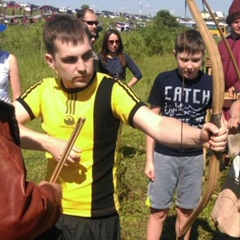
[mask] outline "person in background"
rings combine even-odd
[[[48,240],[64,239],[81,240],[120,240],[120,225],[116,192],[115,150],[119,126],[121,121],[149,135],[163,144],[174,146],[210,147],[214,150],[221,151],[225,148],[227,133],[225,126],[219,129],[211,123],[205,124],[201,130],[182,123],[176,119],[159,116],[150,111],[147,107],[129,87],[120,81],[116,81],[105,74],[94,71],[94,61],[93,52],[86,27],[78,18],[68,15],[58,15],[55,19],[47,23],[44,28],[43,37],[47,52],[45,58],[50,68],[59,75],[55,78],[46,78],[33,85],[14,102],[16,117],[20,126],[21,146],[28,149],[45,151],[48,162],[46,179],[50,179],[70,137],[79,117],[85,117],[86,120],[80,134],[66,159],[66,164],[60,173],[58,180],[63,189],[63,197],[62,202],[63,212],[55,226],[37,238],[39,239]],[[38,117],[42,118],[41,122],[44,133],[29,129],[25,124]],[[180,136],[183,131],[183,140]]]
[[[223,108],[223,113],[226,120],[229,120],[231,117],[230,112],[230,108],[233,102],[238,98],[240,91],[240,81],[239,77],[240,63],[240,50],[239,52],[240,46],[240,0],[233,0],[228,12],[228,16],[226,18],[226,22],[230,28],[232,32],[225,38],[230,48],[237,65],[238,71],[237,72],[235,68],[232,60],[224,40],[220,41],[218,48],[220,53],[223,66],[224,75],[225,83],[225,92],[227,97],[225,97]],[[233,135],[230,129],[228,137],[228,142],[226,150],[226,154],[224,155],[224,159],[225,165],[229,165],[231,161],[232,157],[240,152],[240,131],[235,130]],[[211,69],[211,64],[209,60],[206,60],[206,67]]]
[[[20,79],[18,62],[17,57],[7,51],[1,50],[0,51],[0,100],[10,103],[21,95],[21,83]],[[2,24],[0,24],[0,32],[2,32],[6,30],[6,25]],[[12,99],[11,96],[11,92],[12,94]]]
[[[134,76],[127,83],[128,87],[132,87],[142,78],[142,74],[140,70],[130,56],[125,53],[124,52],[124,48],[121,36],[118,30],[113,29],[109,29],[105,34],[103,38],[102,46],[101,51],[98,56],[99,60],[98,62],[99,64],[99,71],[103,73],[105,73],[111,76],[117,80],[126,81],[126,69],[128,68]]]
[[[96,13],[92,9],[88,8],[84,8],[86,9],[82,9],[77,12],[77,18],[78,18],[85,23],[88,28],[90,32],[90,41],[92,45],[94,44],[99,37],[99,32],[102,31],[102,27],[99,25],[99,21],[98,21]]]
[[[238,71],[236,71],[232,60],[225,44],[223,40],[219,43],[219,50],[221,57],[223,65],[224,74],[225,80],[225,92],[230,93],[230,96],[233,96],[232,99],[225,99],[224,102],[223,113],[227,121],[231,119],[230,108],[235,100],[235,95],[238,99],[240,92],[240,81],[239,77],[240,67],[240,50],[239,52],[240,46],[240,0],[233,0],[228,12],[228,16],[226,18],[226,22],[231,29],[231,33],[226,38],[227,43],[228,43],[237,66]],[[232,134],[232,130],[229,131],[228,142],[227,148],[225,156],[225,164],[228,165],[232,158],[237,154],[239,154],[240,148],[240,128],[234,131],[234,134]]]
[[[233,0],[228,12],[228,16],[226,18],[226,22],[231,30],[230,34],[226,38],[234,57],[238,67],[240,70],[240,50],[239,52],[240,46],[240,0]],[[225,91],[232,94],[240,92],[240,81],[232,60],[225,44],[223,40],[218,44],[218,48],[221,56],[222,61],[225,80]],[[234,100],[224,100],[224,106],[223,111],[224,115],[227,120],[230,118],[229,109]],[[207,68],[211,68],[211,64],[209,60],[207,60],[206,63]]]
[[[0,181],[0,187],[1,191],[0,202],[0,239],[23,239],[32,240],[36,237],[50,228],[57,222],[61,212],[61,189],[60,185],[43,181],[37,186],[32,182],[26,181],[26,170],[20,146],[19,129],[15,118],[14,107],[10,104],[0,100]]]
[[[239,68],[240,68],[240,51],[239,53],[240,45],[240,1],[238,0],[234,0],[231,5],[229,9],[227,19],[226,17],[226,22],[229,26],[231,29],[231,34],[227,36],[227,42],[228,42],[236,61]],[[219,44],[219,49],[221,56],[224,70],[226,87],[226,91],[237,90],[235,91],[240,91],[240,81],[236,72],[234,68],[233,63],[223,41],[222,40]]]
[[[158,240],[161,238],[164,222],[167,216],[172,203],[175,191],[177,192],[176,207],[177,212],[176,227],[176,235],[178,236],[179,231],[186,222],[189,217],[198,204],[201,196],[202,182],[204,163],[203,148],[174,148],[155,141],[152,137],[148,136],[146,138],[147,157],[145,173],[150,179],[147,202],[147,204],[150,208],[150,214],[147,231],[147,240]],[[190,29],[179,34],[176,39],[174,54],[177,62],[178,68],[171,71],[160,73],[156,78],[152,87],[149,98],[150,108],[154,113],[174,117],[197,128],[201,128],[205,122],[206,111],[212,107],[212,77],[202,72],[201,69],[205,51],[205,44],[198,30]],[[190,228],[184,237],[185,240],[190,239]]]
[[[94,51],[94,59],[95,59],[94,63],[94,67],[95,71],[99,71],[98,65],[98,57],[94,49],[94,44],[97,40],[99,37],[99,32],[102,31],[102,27],[100,25],[96,14],[93,9],[88,8],[84,8],[86,9],[82,9],[77,12],[77,18],[79,18],[87,27],[90,33],[90,42]]]

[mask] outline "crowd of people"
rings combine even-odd
[[[205,50],[205,45],[199,31],[188,29],[176,36],[174,52],[177,68],[170,71],[160,73],[155,79],[148,98],[149,108],[137,95],[132,88],[144,75],[133,59],[125,52],[121,33],[114,29],[107,30],[104,34],[100,53],[96,53],[94,46],[99,37],[98,18],[92,9],[85,9],[78,12],[77,16],[59,15],[44,25],[43,36],[46,51],[45,58],[48,65],[58,76],[41,79],[22,94],[17,58],[8,52],[0,51],[0,62],[0,120],[1,156],[0,181],[5,191],[0,198],[0,205],[5,206],[0,212],[0,239],[16,239],[59,240],[66,239],[121,240],[121,232],[118,203],[116,193],[115,153],[119,131],[122,122],[146,134],[146,162],[145,173],[150,180],[146,204],[150,210],[147,232],[147,240],[157,240],[161,238],[164,222],[173,201],[174,192],[177,191],[176,207],[177,211],[176,228],[176,236],[197,205],[201,196],[203,169],[204,165],[203,148],[209,148],[215,151],[225,151],[227,142],[229,128],[237,129],[240,121],[240,100],[229,106],[229,117],[219,129],[213,124],[205,121],[206,111],[212,107],[212,77],[201,71]],[[47,161],[46,178],[38,186],[26,180],[26,171],[21,149],[44,151]],[[86,118],[84,125],[66,159],[66,163],[59,175],[56,183],[51,183],[50,179],[80,116]],[[227,22],[232,27],[232,34],[228,37],[233,50],[240,34],[240,1],[234,0],[229,10]],[[229,90],[239,84],[235,77],[228,80],[229,70],[233,76],[230,57],[224,51],[222,55],[227,81],[233,82],[225,87]],[[26,123],[41,117],[42,132],[30,129]],[[190,239],[190,229],[183,239]],[[133,77],[128,77],[126,71],[127,67]],[[6,27],[0,25],[0,31],[4,31]],[[236,47],[235,57],[240,58]],[[224,49],[220,42],[219,48]]]

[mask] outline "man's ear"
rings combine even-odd
[[[45,60],[47,61],[48,65],[51,69],[55,70],[54,61],[53,57],[52,56],[52,55],[47,53],[46,55],[45,53]]]

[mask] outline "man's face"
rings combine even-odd
[[[83,88],[87,86],[91,79],[93,75],[94,71],[94,64],[93,53],[91,45],[87,36],[86,36],[83,43],[78,42],[76,46],[71,43],[63,43],[57,39],[55,42],[56,51],[54,56],[47,53],[45,57],[50,67],[56,71],[56,72],[62,80],[65,87],[69,89],[76,88]]]
[[[232,33],[235,37],[239,37],[240,35],[240,18],[236,19],[231,23]]]
[[[183,77],[188,79],[192,79],[196,78],[200,69],[202,65],[203,58],[203,54],[202,52],[191,54],[184,52],[180,53],[175,54],[175,56],[177,61],[179,74]]]
[[[83,19],[82,20],[87,26],[90,32],[92,37],[96,37],[97,35],[97,28],[98,22],[97,17],[95,13],[89,12],[87,11],[85,14]]]

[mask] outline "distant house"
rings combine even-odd
[[[225,16],[223,12],[219,11],[214,11],[212,10],[213,13],[216,19],[220,21],[220,22],[225,21]],[[204,20],[212,20],[212,18],[210,14],[207,9],[203,9],[201,12],[201,15]]]
[[[225,20],[225,14],[223,12],[217,11],[215,13],[217,19],[221,20]]]
[[[203,9],[201,12],[201,15],[203,19],[210,19],[211,18],[210,14],[207,9]]]
[[[195,23],[195,21],[193,20],[187,19],[189,20],[187,20],[183,18],[178,17],[176,20],[177,20],[180,25],[187,27],[192,28]]]

